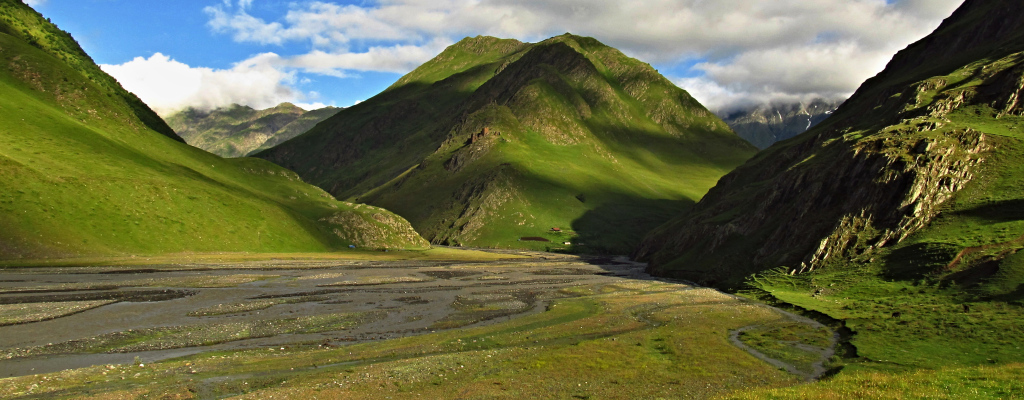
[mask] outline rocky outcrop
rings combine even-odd
[[[869,142],[853,148],[846,158],[853,161],[841,170],[850,172],[832,182],[865,182],[849,193],[844,202],[838,222],[828,233],[794,270],[799,273],[806,272],[820,266],[831,258],[850,255],[848,251],[861,251],[900,242],[926,225],[938,213],[941,206],[974,177],[973,169],[985,159],[979,155],[988,149],[984,134],[969,129],[946,133],[937,139],[922,139],[915,144],[909,141],[902,145],[899,152],[878,152],[870,150],[871,146],[881,147],[886,145]],[[770,240],[759,252],[759,256],[766,256],[789,244],[784,240]],[[833,187],[831,191],[841,193],[849,188]],[[906,160],[905,154],[913,155],[913,160]]]
[[[906,136],[886,136],[871,140],[851,141],[828,138],[823,134],[776,157],[777,162],[765,162],[757,166],[758,174],[774,177],[746,197],[737,197],[737,192],[750,191],[749,182],[737,176],[729,175],[699,203],[684,222],[664,227],[641,245],[634,256],[651,262],[651,271],[658,274],[677,274],[706,283],[719,283],[731,277],[739,260],[747,260],[740,273],[778,266],[789,266],[795,273],[811,271],[832,259],[901,241],[924,226],[936,215],[942,204],[974,177],[974,168],[985,159],[981,154],[989,148],[982,133],[972,130],[940,132],[904,128]],[[693,250],[700,253],[693,262],[704,267],[683,269],[666,268],[681,253],[670,249]]]
[[[406,220],[383,209],[365,205],[352,205],[355,210],[339,211],[329,216],[321,218],[320,222],[328,224],[335,235],[344,240],[358,247],[375,249],[402,248],[426,248],[430,245],[421,237],[417,233]]]
[[[885,71],[868,81],[825,122],[808,132],[770,148],[722,179],[688,214],[676,219],[651,233],[633,255],[650,263],[651,272],[725,286],[738,285],[748,274],[785,265],[794,274],[813,270],[827,264],[901,242],[924,227],[941,211],[944,204],[974,179],[989,150],[999,142],[980,132],[1006,115],[1021,115],[1019,100],[1024,82],[1024,33],[1015,27],[1024,12],[1024,4],[1015,1],[968,1],[933,34],[896,55]]]

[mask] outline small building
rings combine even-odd
[[[551,229],[551,231],[556,232],[560,232],[563,230],[559,229],[561,228],[555,227]]]

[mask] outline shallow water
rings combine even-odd
[[[529,259],[484,263],[463,264],[436,262],[327,261],[323,262],[273,260],[261,263],[229,264],[17,269],[0,271],[0,303],[22,302],[27,295],[52,301],[78,300],[83,296],[118,296],[124,293],[142,293],[126,300],[47,321],[0,327],[0,377],[27,375],[95,365],[131,363],[137,358],[145,363],[211,351],[282,347],[300,344],[323,343],[333,345],[406,336],[438,329],[431,326],[454,318],[464,324],[482,324],[542,311],[548,299],[569,296],[560,290],[575,286],[619,282],[623,277],[646,278],[642,265],[620,260],[598,260],[546,254]],[[374,311],[387,313],[382,318],[348,329],[302,334],[284,334],[226,342],[205,346],[181,347],[171,343],[158,350],[100,354],[87,347],[56,354],[18,358],[18,350],[91,339],[112,333],[162,327],[193,327],[199,325],[254,322],[336,314]],[[315,294],[315,301],[273,305],[268,308],[220,315],[192,316],[188,313],[228,304],[243,303],[261,299],[289,299]],[[509,294],[528,305],[485,314],[467,314],[467,305],[456,305],[457,297],[484,298],[497,292],[507,296],[490,296],[501,302],[509,302]],[[145,293],[167,290],[192,290],[196,294],[171,300],[145,301]],[[394,278],[412,278],[422,281],[386,283]],[[254,275],[266,276],[262,280],[252,281]],[[229,287],[205,287],[201,286],[233,285]]]

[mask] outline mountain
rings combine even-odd
[[[650,272],[731,288],[743,289],[809,310],[838,323],[852,338],[849,356],[858,356],[855,367],[887,371],[953,366],[994,365],[1024,361],[1024,351],[1010,344],[1024,340],[1019,324],[1024,312],[1024,194],[1024,104],[1020,101],[1024,84],[1024,2],[1013,0],[968,0],[933,33],[898,53],[881,73],[865,82],[832,116],[808,132],[770,147],[724,177],[694,208],[651,233],[633,255],[650,263]]]
[[[791,138],[808,130],[826,119],[841,105],[843,101],[829,101],[818,98],[811,101],[787,103],[783,102],[776,102],[737,109],[719,114],[728,125],[741,137],[760,149],[764,149],[779,141]]]
[[[693,204],[720,177],[752,155],[755,149],[737,136],[723,122],[647,64],[628,57],[594,39],[567,34],[533,44],[490,37],[466,38],[405,76],[380,95],[340,112],[305,134],[257,155],[286,167],[339,197],[387,208],[407,218],[433,244],[563,249],[565,241],[584,251],[629,252],[646,231]]]
[[[67,32],[61,31],[19,0],[1,0],[0,5],[0,227],[0,259],[121,254],[150,254],[192,251],[252,251],[271,252],[320,251],[342,248],[350,244],[374,247],[423,247],[427,245],[403,219],[381,209],[339,202],[320,189],[302,182],[294,173],[259,159],[226,160],[185,144],[153,111],[100,70]]]
[[[234,105],[209,111],[190,108],[167,117],[166,121],[175,132],[190,144],[223,157],[240,157],[272,147],[307,131],[320,122],[336,114],[341,108],[329,107],[308,111],[289,103],[283,103],[275,107],[262,110],[256,110],[248,106]]]

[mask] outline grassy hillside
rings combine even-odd
[[[68,33],[58,28],[33,10],[25,6],[21,0],[8,0],[0,3],[0,16],[3,20],[0,24],[0,32],[23,41],[36,48],[58,59],[83,78],[118,100],[119,112],[118,119],[125,124],[141,123],[152,130],[176,140],[182,141],[167,124],[137,97],[133,94],[123,89],[116,80],[101,70]],[[77,109],[72,111],[80,114],[89,110]]]
[[[382,94],[336,115],[306,134],[258,155],[287,167],[339,197],[388,208],[408,219],[426,239],[443,244],[544,249],[569,249],[590,252],[628,252],[648,230],[693,204],[724,174],[749,157],[755,151],[699,103],[648,66],[592,39],[568,34],[534,44],[486,37],[466,38],[407,75]]]
[[[1011,398],[1021,396],[1020,363],[1024,360],[1022,320],[1024,312],[1024,273],[1018,252],[1024,248],[1024,170],[1019,162],[1024,155],[1024,110],[1017,100],[1024,89],[1024,32],[1017,29],[1024,20],[1024,6],[1020,2],[969,0],[933,34],[896,55],[885,71],[867,82],[831,118],[809,132],[768,149],[722,180],[692,212],[662,227],[646,239],[638,254],[653,261],[652,271],[745,290],[748,295],[809,311],[844,328],[849,339],[843,371],[835,379],[799,388],[748,393],[740,398]]]
[[[289,103],[283,103],[275,107],[262,110],[256,110],[246,106],[236,105],[208,111],[188,109],[172,115],[167,118],[168,123],[187,143],[223,157],[240,157],[272,147],[307,131],[320,122],[336,114],[341,109],[330,107],[308,111]]]
[[[225,160],[185,144],[145,106],[99,70],[70,37],[53,27],[20,1],[6,0],[0,3],[0,177],[0,258],[48,257],[87,254],[160,253],[192,251],[321,251],[357,244],[376,247],[426,246],[404,220],[383,210],[339,202],[317,188],[302,183],[294,173],[258,159]]]

